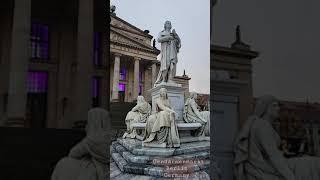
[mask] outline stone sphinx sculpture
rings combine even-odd
[[[276,99],[271,96],[263,96],[258,99],[253,116],[249,117],[243,126],[235,140],[235,157],[234,164],[235,176],[237,180],[254,180],[258,179],[269,180],[316,180],[320,179],[320,158],[314,157],[285,158],[279,148],[281,144],[281,140],[279,136],[272,126],[272,122],[279,117],[279,105]]]
[[[138,96],[137,99],[137,104],[127,115],[125,120],[127,127],[127,131],[124,133],[123,138],[129,137],[131,138],[135,138],[137,134],[136,129],[135,129],[131,126],[135,123],[145,123],[147,119],[151,113],[151,107],[149,103],[145,101],[144,97],[142,96]]]
[[[186,100],[183,115],[184,121],[188,123],[200,123],[202,126],[196,133],[197,136],[200,136],[209,135],[210,124],[210,112],[208,111],[204,111],[200,112],[198,108],[198,104],[196,102],[197,97],[197,93],[193,92],[191,94],[190,92],[190,97]]]
[[[166,21],[164,25],[164,30],[159,33],[157,40],[161,45],[161,55],[160,64],[161,62],[159,73],[156,81],[154,86],[156,86],[161,83],[163,82],[174,83],[173,78],[175,77],[176,73],[176,65],[178,61],[177,55],[181,46],[181,41],[174,28],[171,32],[172,25],[171,27],[171,21]]]
[[[68,156],[60,160],[57,164],[55,168],[51,177],[51,180],[105,180],[107,176],[107,172],[109,160],[107,151],[109,147],[108,140],[109,136],[106,130],[107,124],[110,120],[109,117],[109,113],[105,110],[101,108],[93,108],[88,113],[88,117],[86,129],[86,137],[80,142],[71,149]]]
[[[160,97],[156,102],[156,111],[154,114],[150,115],[147,121],[145,131],[144,139],[143,144],[153,143],[165,146],[166,147],[180,147],[180,141],[178,132],[175,120],[176,114],[176,112],[171,108],[169,100],[167,94],[167,89],[161,87],[160,92]]]

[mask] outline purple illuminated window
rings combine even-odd
[[[101,36],[99,32],[95,32],[94,35],[94,64],[98,66],[101,66],[102,62],[101,64]]]
[[[120,71],[120,80],[126,80],[126,71],[125,67],[122,67]]]
[[[48,77],[48,73],[46,72],[28,72],[27,83],[27,89],[28,93],[46,93],[47,91]]]
[[[100,104],[100,78],[98,77],[93,77],[92,80],[92,106],[95,107],[99,106]]]
[[[42,59],[47,60],[49,57],[49,27],[46,25],[36,23],[32,23],[31,28],[31,42],[32,56],[30,56],[34,59]]]
[[[125,92],[125,84],[121,83],[120,82],[118,87],[120,92]]]

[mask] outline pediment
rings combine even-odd
[[[123,33],[116,31],[118,30],[114,28],[110,28],[110,39],[111,43],[114,43],[119,44],[124,46],[128,46],[132,48],[137,48],[150,51],[154,51],[154,49],[151,45],[147,45],[138,40],[134,39],[134,38],[127,35]]]
[[[125,21],[120,18],[116,16],[111,16],[111,24],[110,22],[111,26],[112,26],[119,29],[136,34],[140,36],[142,36],[152,38],[152,36],[148,34],[147,34],[142,30]]]

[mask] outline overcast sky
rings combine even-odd
[[[214,33],[214,44],[229,46],[234,40],[234,30],[237,24],[241,25],[242,35],[242,39],[247,43],[251,45],[252,49],[260,52],[260,57],[253,61],[253,84],[254,96],[259,96],[265,94],[271,94],[281,99],[299,101],[306,101],[307,97],[312,102],[320,102],[320,20],[319,22],[320,13],[319,9],[320,5],[320,0],[309,0],[305,1],[297,0],[264,0],[260,1],[254,0],[219,0],[213,11]]]
[[[157,37],[159,32],[163,29],[164,21],[169,20],[172,24],[172,28],[176,30],[181,39],[182,46],[178,55],[177,75],[182,75],[184,68],[188,77],[191,77],[190,84],[190,91],[195,91],[201,93],[209,93],[210,85],[210,6],[210,0],[202,0],[198,1],[192,0],[111,0],[111,4],[116,5],[116,12],[117,16],[125,20],[131,24],[143,30],[147,29],[153,37]],[[156,43],[159,50],[160,48],[160,44]]]

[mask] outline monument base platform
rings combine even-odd
[[[155,112],[156,110],[156,101],[159,97],[160,99],[160,89],[163,88],[167,89],[167,95],[170,102],[171,106],[176,113],[177,111],[178,116],[176,118],[177,123],[182,122],[180,123],[184,122],[183,119],[184,100],[185,98],[184,94],[185,90],[181,85],[182,84],[170,83],[162,83],[149,90],[150,95],[151,93],[152,101],[152,111]]]
[[[205,140],[191,143],[181,143],[180,148],[158,148],[142,147],[142,141],[135,139],[128,139],[130,138],[123,139],[119,138],[112,143],[111,150],[112,157],[110,169],[111,175],[111,179],[117,179],[114,177],[120,177],[125,174],[134,178],[152,178],[150,177],[172,178],[172,176],[183,179],[187,177],[193,179],[193,178],[200,179],[210,179],[208,174],[210,163],[209,159],[210,155],[210,141]]]

